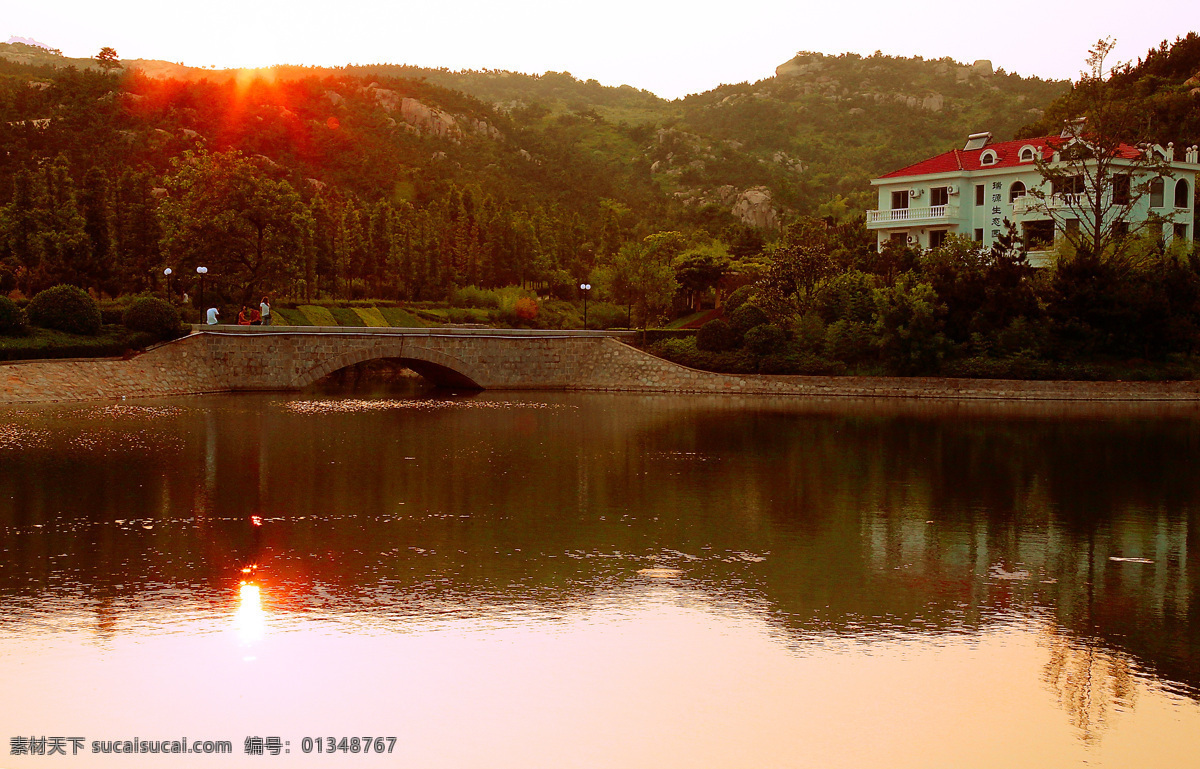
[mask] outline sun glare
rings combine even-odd
[[[260,586],[250,582],[242,582],[239,591],[239,600],[237,612],[235,616],[234,626],[242,643],[251,644],[261,639],[264,635],[266,622],[266,615],[262,607]]]

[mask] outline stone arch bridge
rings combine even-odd
[[[190,339],[222,390],[286,390],[303,388],[335,371],[362,362],[379,359],[395,360],[440,386],[479,389],[533,389],[606,388],[661,367],[679,368],[625,345],[618,339],[636,332],[506,330],[502,329],[347,329],[343,327],[196,327]]]
[[[347,329],[343,327],[268,327],[196,326],[193,334],[125,359],[38,360],[0,363],[0,404],[165,396],[220,392],[300,389],[341,368],[373,359],[393,359],[442,386],[485,389],[541,389],[678,393],[734,393],[804,396],[1056,400],[1200,401],[1200,381],[1139,383],[1011,381],[868,377],[725,375],[693,370],[649,355],[620,340],[637,332],[503,330],[499,329]]]

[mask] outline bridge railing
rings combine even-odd
[[[257,326],[192,324],[192,333],[205,333],[259,335],[265,334],[367,336],[411,336],[519,337],[542,338],[585,337],[613,337],[618,338],[635,336],[641,332],[633,330],[529,329],[440,327],[421,328],[321,326],[285,326],[281,325]]]

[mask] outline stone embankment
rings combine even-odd
[[[220,327],[199,332],[128,359],[96,359],[0,363],[0,404],[154,397],[220,392],[299,389],[340,368],[373,359],[397,359],[427,378],[444,385],[490,389],[540,389],[658,393],[727,393],[817,397],[1079,401],[1200,401],[1200,382],[1062,382],[921,378],[724,375],[688,369],[642,352],[600,332],[541,332],[461,329],[405,330],[258,328],[252,330]]]

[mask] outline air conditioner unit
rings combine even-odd
[[[917,236],[915,235],[909,234],[907,240],[909,244],[913,244],[917,243]]]
[[[957,195],[959,192],[959,188],[954,185],[949,185],[947,188],[947,195]]]
[[[910,198],[916,198],[921,196],[924,190],[913,188],[908,191]]]

